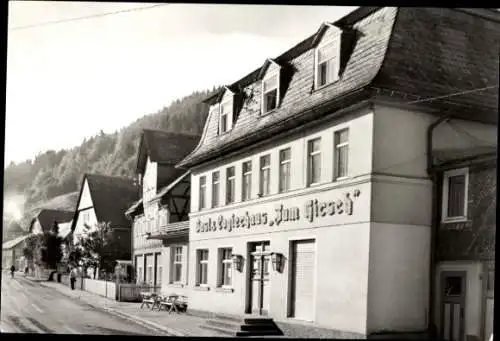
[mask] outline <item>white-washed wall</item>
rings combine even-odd
[[[90,279],[84,278],[83,288],[84,290],[95,294],[109,298],[114,299],[116,294],[116,286],[115,282]]]

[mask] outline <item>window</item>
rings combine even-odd
[[[263,113],[266,113],[276,108],[278,103],[278,76],[277,74],[263,80],[262,90],[263,96]]]
[[[279,192],[281,193],[289,190],[290,188],[290,168],[291,154],[291,150],[292,149],[289,148],[282,150],[280,152],[280,157],[279,180]]]
[[[336,81],[338,77],[339,67],[340,41],[338,39],[333,41],[319,46],[316,50],[316,87],[320,87]]]
[[[232,101],[227,101],[220,104],[220,134],[222,134],[226,132],[231,129],[231,124],[230,117],[231,111]]]
[[[242,201],[245,201],[251,199],[251,184],[252,166],[251,161],[248,161],[243,163],[242,168],[243,181],[242,182]]]
[[[260,177],[259,192],[261,196],[269,195],[270,191],[270,155],[265,155],[260,157]]]
[[[344,129],[339,131],[335,132],[334,141],[335,146],[334,151],[334,171],[335,179],[346,177],[348,174],[348,145],[349,129]]]
[[[199,201],[199,208],[200,210],[206,208],[206,176],[202,176],[201,175],[200,180]]]
[[[234,203],[235,199],[235,170],[234,166],[232,167],[227,168],[226,173],[226,204],[229,204]]]
[[[307,165],[308,169],[307,173],[308,179],[308,185],[312,184],[319,183],[321,179],[321,138],[317,138],[312,140],[308,141],[308,163]]]
[[[224,287],[231,286],[232,282],[232,248],[223,248],[219,249],[220,259],[219,286]]]
[[[212,208],[218,207],[219,203],[220,180],[220,175],[219,171],[217,171],[212,173]]]
[[[468,169],[464,168],[446,172],[444,173],[443,190],[443,206],[442,215],[444,221],[450,221],[465,220],[467,216],[468,178]]]
[[[183,257],[182,246],[176,246],[174,247],[173,248],[173,264],[172,271],[173,269],[173,274],[172,278],[174,283],[178,283],[182,281],[182,263]]]
[[[198,250],[197,253],[198,264],[197,269],[197,284],[200,285],[207,285],[208,280],[208,250]]]

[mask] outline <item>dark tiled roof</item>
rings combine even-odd
[[[110,222],[112,227],[126,228],[131,226],[130,221],[125,217],[124,213],[127,209],[138,197],[138,189],[134,184],[133,179],[107,176],[95,174],[86,174],[83,180],[87,179],[89,189],[98,222]]]
[[[260,84],[257,80],[261,67],[227,88],[251,94],[241,110],[235,112],[236,118],[232,129],[224,135],[217,136],[218,116],[212,113],[208,115],[202,141],[194,151],[179,163],[177,167],[190,167],[246,145],[252,145],[269,137],[293,128],[314,119],[313,110],[334,113],[338,108],[321,105],[343,99],[343,107],[356,102],[348,100],[351,94],[360,95],[364,90],[369,98],[390,98],[402,102],[446,95],[466,90],[498,85],[498,52],[500,27],[498,23],[461,10],[448,8],[361,8],[334,23],[346,32],[341,49],[341,74],[338,82],[313,92],[314,47],[313,43],[324,30],[320,30],[274,60],[285,68],[283,73],[289,73],[279,107],[270,114],[260,117]],[[456,115],[470,115],[466,118],[497,123],[498,87],[489,90],[427,102],[420,105],[427,110],[448,110],[452,108]],[[216,94],[205,101],[212,105],[221,95]]]
[[[51,230],[55,221],[58,223],[63,223],[71,221],[73,217],[74,211],[68,211],[48,209],[40,209],[35,215],[34,219],[38,219],[42,229],[42,231],[46,232]]]
[[[157,130],[144,129],[141,136],[137,165],[137,171],[139,172],[143,170],[148,156],[152,162],[156,162],[160,164],[164,164],[175,165],[180,161],[194,149],[200,140],[200,136],[180,133],[176,133]]]

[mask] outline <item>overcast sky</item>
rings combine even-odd
[[[27,27],[31,25],[135,8],[152,6],[146,3],[121,3],[21,1],[9,3],[9,22],[7,76],[5,164],[32,158],[39,152],[73,147],[102,130],[111,133],[147,114],[156,112],[177,98],[218,85],[232,83],[262,64],[267,57],[275,57],[316,31],[323,21],[334,21],[352,11],[357,7],[224,5],[166,4],[152,8],[56,24]]]

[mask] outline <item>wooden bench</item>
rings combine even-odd
[[[151,309],[152,311],[157,304],[158,306],[159,299],[157,294],[148,292],[141,292],[140,294],[142,299],[142,303],[140,308],[142,309],[145,304],[147,308],[150,308],[150,304],[151,305]]]
[[[168,310],[169,314],[173,311],[177,312],[182,311],[186,312],[187,308],[187,297],[182,295],[172,294],[169,294],[165,295],[161,295],[158,301],[159,310],[161,310],[163,306],[167,312]]]

